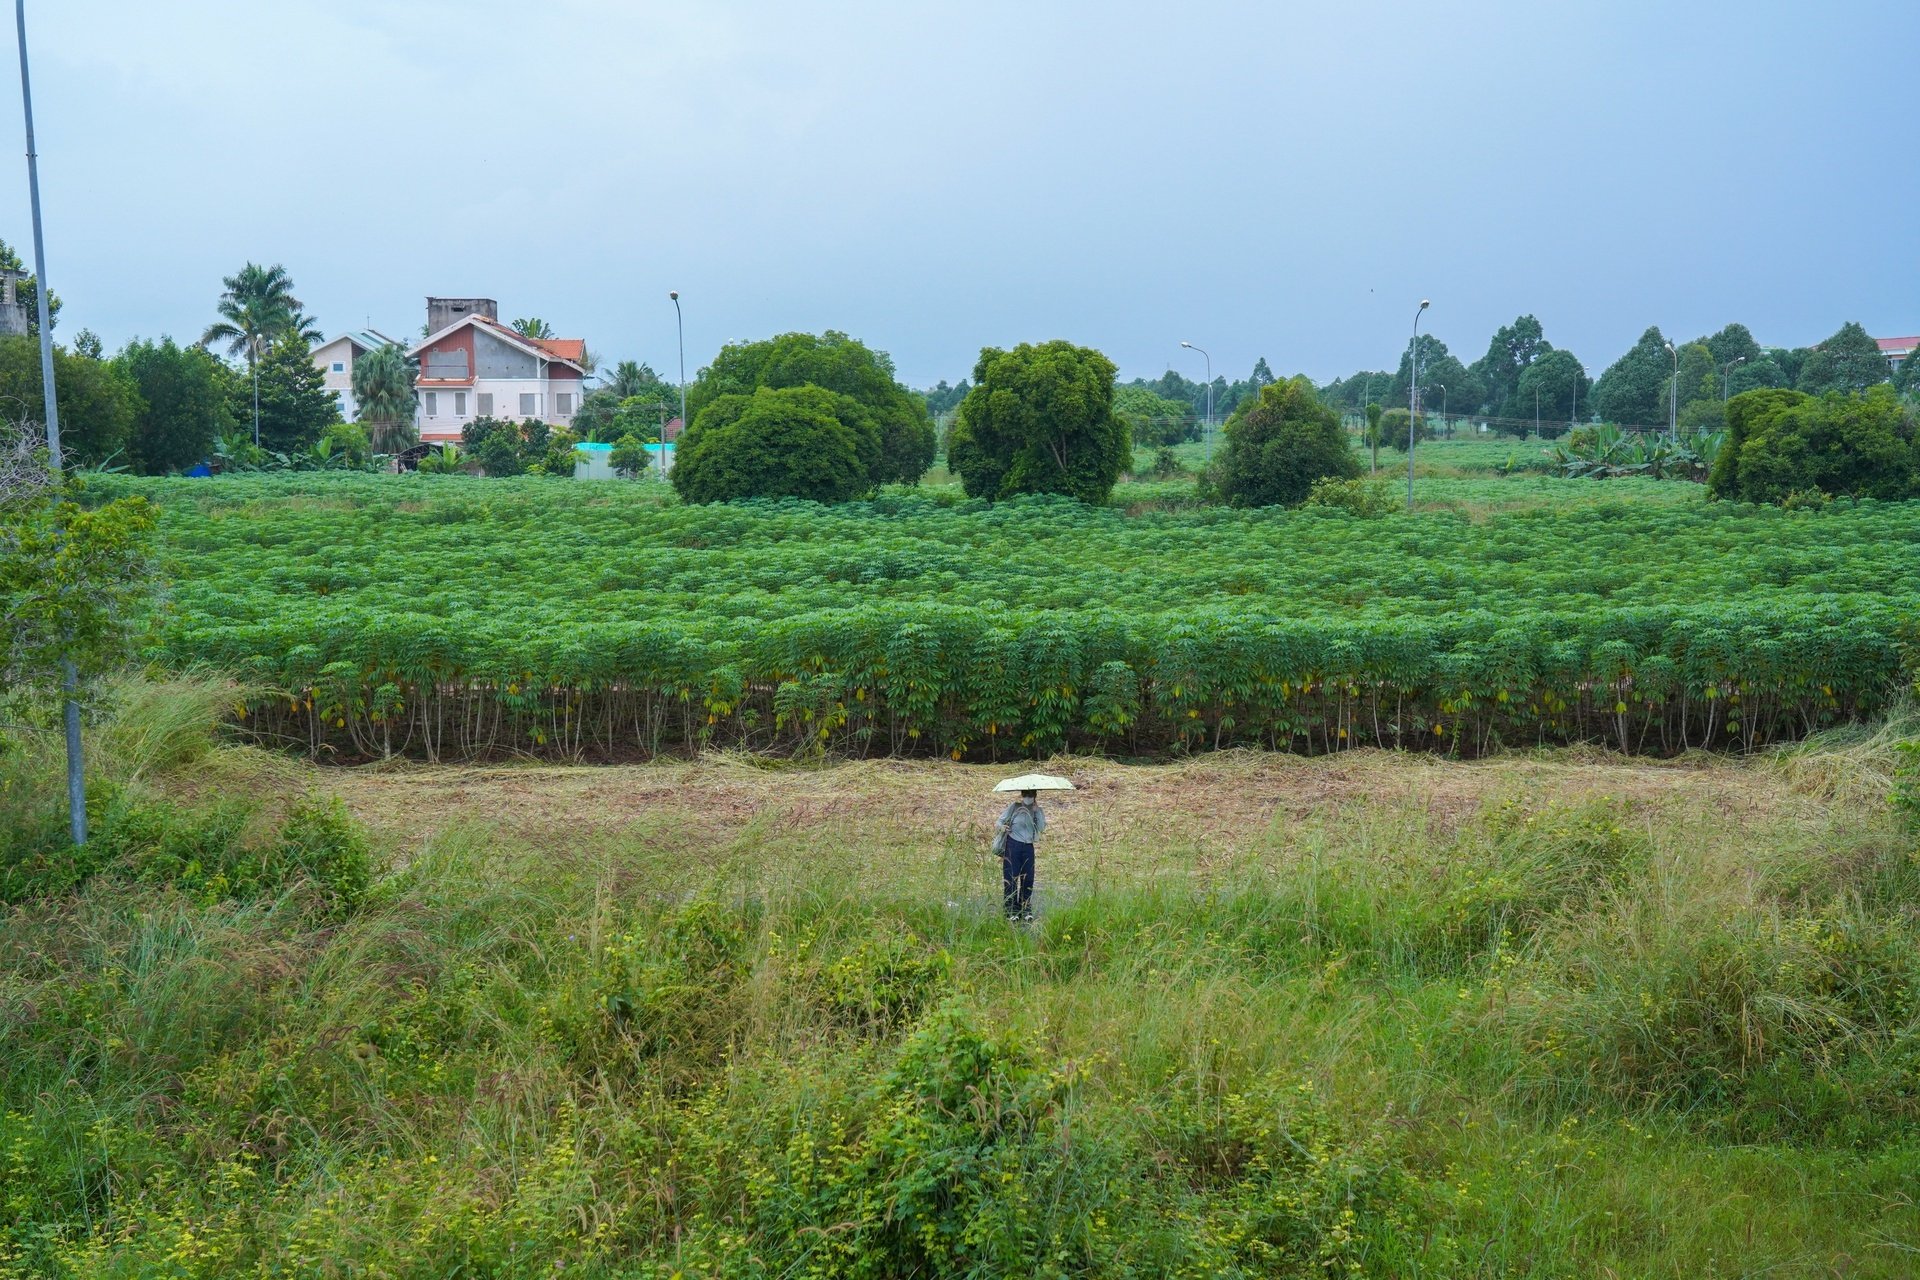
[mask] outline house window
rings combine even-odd
[[[570,416],[573,411],[573,393],[562,392],[556,394],[556,415],[561,416]]]
[[[466,417],[466,401],[467,397],[464,391],[454,392],[454,412],[456,417]]]
[[[519,412],[522,417],[534,417],[538,412],[538,393],[521,393],[519,397]]]
[[[334,362],[332,365],[332,372],[337,373],[344,372],[344,362]]]
[[[429,391],[425,393],[425,412],[428,417],[437,416],[438,411],[437,402],[437,392]]]
[[[477,402],[478,416],[485,417],[491,417],[493,413],[493,393],[478,393]]]

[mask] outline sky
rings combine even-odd
[[[1740,320],[1766,345],[1809,345],[1854,319],[1879,336],[1920,332],[1913,226],[1920,195],[1913,47],[1920,14],[1905,3],[1460,3],[1003,0],[773,3],[738,0],[247,0],[28,0],[28,24],[50,281],[65,302],[60,333],[91,327],[113,350],[134,336],[194,339],[212,318],[222,279],[248,260],[283,264],[327,333],[370,324],[399,338],[418,334],[427,294],[496,297],[503,319],[537,315],[608,363],[631,357],[678,376],[673,289],[681,291],[689,377],[726,342],[834,328],[889,353],[909,386],[967,377],[982,347],[1063,338],[1104,350],[1126,377],[1207,370],[1182,339],[1208,350],[1213,372],[1241,378],[1257,360],[1319,380],[1398,363],[1420,298],[1433,300],[1421,325],[1470,363],[1497,327],[1529,312],[1597,375],[1651,324],[1688,339]],[[0,164],[0,235],[32,262],[25,164]],[[0,108],[0,153],[25,152],[18,104]]]

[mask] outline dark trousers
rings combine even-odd
[[[1035,875],[1035,848],[1031,842],[1019,842],[1009,838],[1005,843],[1002,859],[1003,871],[1003,902],[1006,913],[1011,916],[1029,912]]]

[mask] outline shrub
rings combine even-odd
[[[618,439],[610,453],[610,463],[618,473],[632,477],[638,477],[647,471],[651,463],[651,456],[645,447],[645,443],[633,434],[625,434]]]
[[[1380,476],[1343,478],[1327,476],[1313,482],[1305,505],[1332,509],[1367,518],[1381,517],[1398,510],[1400,505],[1388,480]]]
[[[1225,426],[1226,442],[1218,465],[1220,494],[1234,506],[1298,505],[1307,499],[1315,481],[1325,477],[1356,479],[1361,470],[1335,412],[1320,401],[1310,381],[1302,376],[1266,384],[1254,399],[1242,402]]]
[[[1779,502],[1799,491],[1816,490],[1831,495],[1896,500],[1920,495],[1920,454],[1913,417],[1890,387],[1878,386],[1859,396],[1832,392],[1818,399],[1799,392],[1776,389],[1755,390],[1733,398],[1726,406],[1727,434],[1708,481],[1712,494],[1752,502]]]
[[[1409,425],[1413,417],[1408,410],[1395,408],[1384,411],[1377,427],[1378,443],[1405,453],[1408,446]],[[1424,414],[1415,432],[1416,443],[1432,440],[1436,437],[1431,423]]]
[[[817,387],[803,386],[720,396],[702,409],[679,443],[670,480],[688,502],[703,503],[749,498],[800,498],[827,503],[847,501],[870,491],[875,485],[867,463],[875,457],[880,443],[869,420],[842,418],[835,394]]]

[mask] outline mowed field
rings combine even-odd
[[[1005,924],[986,842],[996,768],[916,759],[809,765],[729,753],[626,767],[384,765],[343,771],[206,737],[230,691],[192,683],[130,691],[102,747],[125,800],[164,806],[174,823],[73,890],[15,904],[0,947],[7,1195],[0,1275],[761,1276],[1911,1276],[1920,1243],[1920,917],[1915,838],[1885,806],[1904,720],[1749,759],[1699,755],[1668,763],[1566,749],[1468,763],[1369,750],[1320,759],[1231,751],[1157,766],[1057,757],[1079,790],[1053,800],[1035,925]],[[367,837],[364,885],[320,859],[306,878],[268,876],[280,824],[330,792]],[[28,777],[59,794],[52,743]]]

